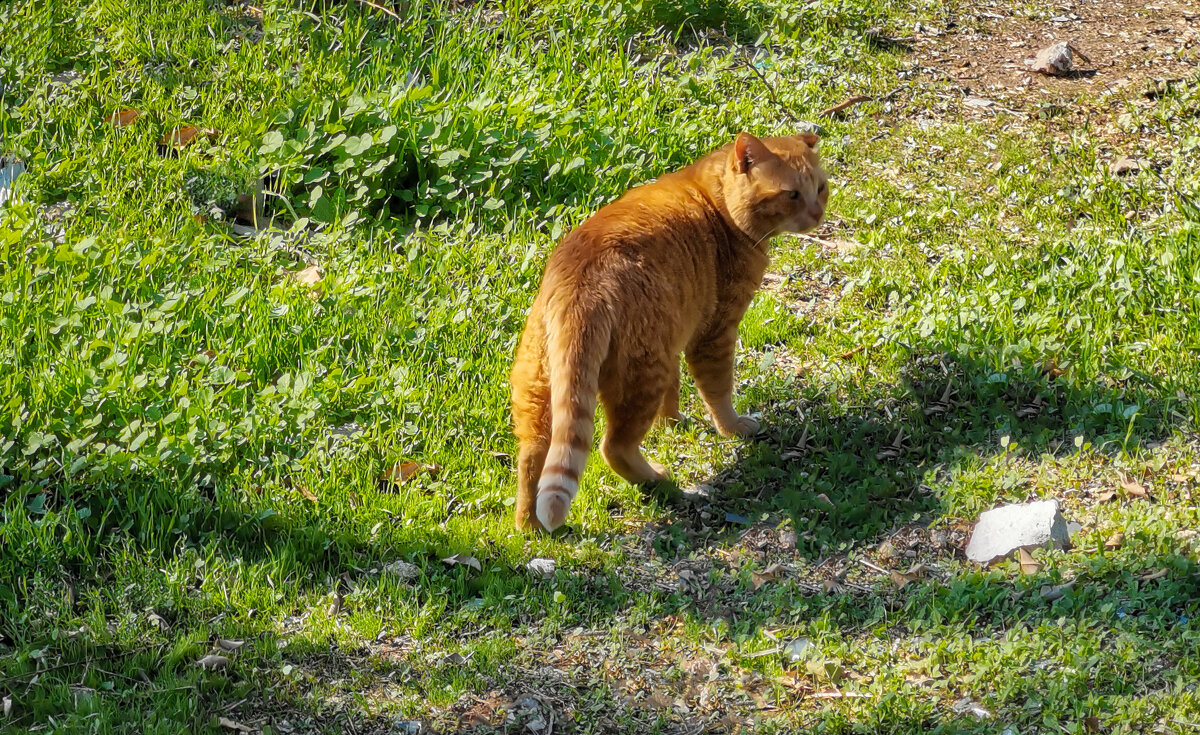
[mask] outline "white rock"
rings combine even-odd
[[[527,569],[535,575],[545,578],[553,578],[556,567],[556,563],[553,559],[545,558],[534,558],[527,563]]]
[[[966,555],[970,560],[986,565],[1003,558],[1017,549],[1024,547],[1051,546],[1062,549],[1070,546],[1070,536],[1065,518],[1060,514],[1057,500],[1048,500],[1031,503],[1006,505],[983,513],[976,524],[966,550]]]
[[[1039,51],[1031,66],[1033,71],[1052,76],[1066,76],[1076,71],[1074,57],[1077,56],[1086,63],[1090,63],[1090,59],[1069,42],[1059,42]]]

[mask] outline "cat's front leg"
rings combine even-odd
[[[714,337],[696,343],[687,350],[686,359],[699,391],[712,417],[717,430],[724,436],[751,436],[760,430],[759,422],[749,416],[737,414],[732,402],[734,351],[737,340],[736,324],[733,328],[724,331]]]

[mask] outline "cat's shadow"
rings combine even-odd
[[[1164,437],[1179,418],[1170,408],[1176,397],[1163,386],[1144,381],[1136,387],[1108,381],[1080,384],[1041,364],[999,370],[993,365],[959,354],[913,354],[895,379],[864,390],[845,385],[811,389],[800,379],[765,381],[742,387],[745,402],[761,409],[762,432],[737,444],[732,459],[695,483],[680,479],[640,488],[644,500],[664,508],[668,525],[682,530],[681,539],[665,552],[680,558],[704,547],[734,545],[750,524],[767,523],[796,531],[796,555],[810,559],[825,558],[838,547],[875,543],[905,525],[925,525],[947,517],[948,492],[955,477],[1001,456],[1005,462],[1078,451],[1074,438],[1085,435],[1097,452],[1131,450]],[[1031,495],[1023,474],[1001,468],[1000,477],[983,480],[989,487],[972,491],[989,493],[995,502],[1016,502]],[[696,485],[703,485],[710,496],[695,495]]]

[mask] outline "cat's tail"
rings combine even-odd
[[[579,482],[592,446],[595,408],[601,363],[607,356],[612,327],[608,320],[595,313],[583,313],[579,310],[564,310],[556,314],[548,314],[546,322],[547,353],[551,406],[551,439],[538,484],[535,516],[547,531],[553,531],[564,523],[579,486]]]

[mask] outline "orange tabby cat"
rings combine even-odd
[[[643,457],[638,446],[656,418],[679,420],[680,352],[684,356],[718,431],[726,436],[753,434],[758,422],[736,413],[732,401],[734,351],[739,323],[768,266],[767,241],[778,233],[807,231],[821,222],[828,196],[826,178],[815,149],[816,135],[759,139],[742,132],[735,141],[679,171],[627,192],[566,236],[549,259],[541,288],[531,309],[511,373],[513,417],[519,445],[516,525],[553,530],[564,523],[592,445],[596,396],[606,409],[607,429],[599,450],[611,469],[633,484],[664,480],[667,471]]]

